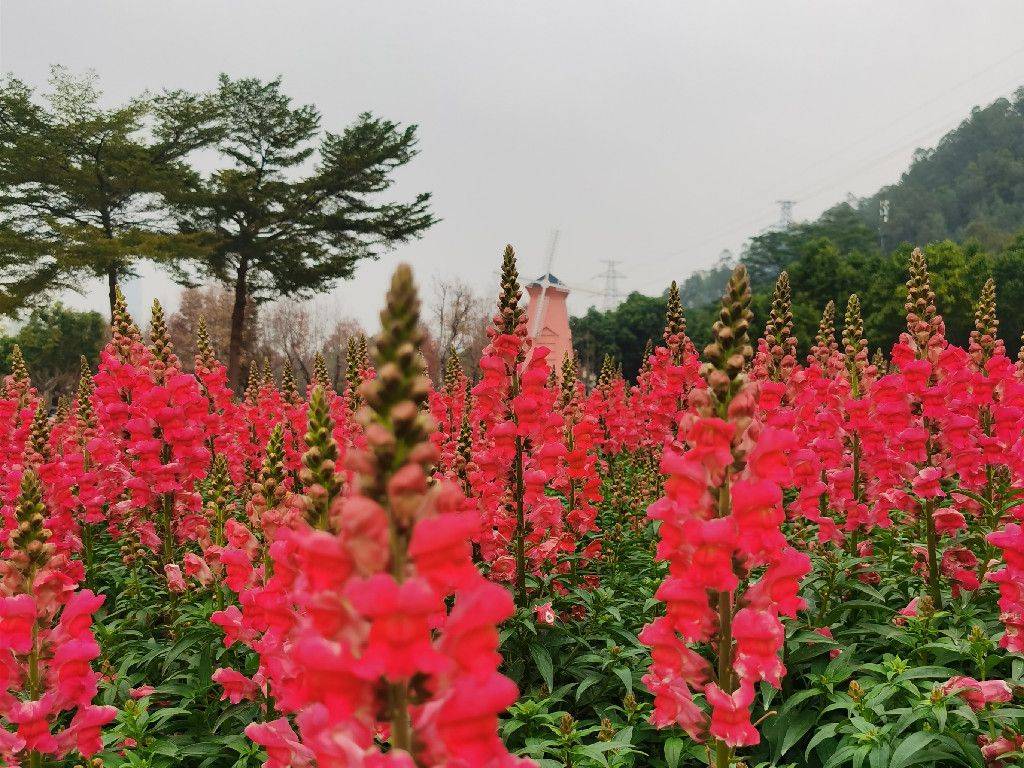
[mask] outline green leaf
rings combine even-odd
[[[838,727],[837,723],[830,723],[818,729],[808,744],[805,750],[805,758],[809,758],[812,751],[817,745],[828,739],[834,738]]]
[[[912,734],[906,739],[902,741],[895,747],[890,764],[890,768],[902,768],[915,762],[914,758],[929,744],[934,740],[935,734],[920,731]]]
[[[190,635],[179,640],[171,650],[166,652],[166,656],[164,656],[163,673],[166,675],[170,669],[172,664],[199,639],[195,635]]]
[[[628,668],[622,667],[617,667],[612,670],[614,674],[616,674],[623,683],[626,688],[628,693],[632,693],[633,685],[632,673]]]
[[[813,726],[818,718],[818,711],[814,709],[808,709],[798,714],[790,720],[778,754],[780,758],[788,752]]]
[[[985,760],[977,744],[972,741],[968,741],[966,738],[954,731],[950,732],[952,740],[959,748],[961,753],[967,760],[973,768],[985,768]]]
[[[833,768],[842,764],[854,756],[860,748],[860,744],[844,745],[834,753],[825,764],[824,768]]]
[[[678,737],[671,737],[666,740],[664,748],[665,752],[665,757],[667,768],[678,768],[684,748],[684,744],[682,739]]]
[[[174,758],[179,756],[180,752],[179,748],[175,745],[167,741],[159,741],[153,746],[151,751],[155,754],[163,755]]]
[[[604,753],[606,751],[600,747],[607,747],[608,743],[593,743],[578,746],[573,752],[581,753],[593,760],[602,766],[608,766],[607,758]],[[611,746],[615,749],[615,744]]]
[[[855,664],[853,651],[857,646],[851,646],[847,651],[832,660],[826,668],[823,676],[833,684],[841,683],[847,679],[852,675]]]
[[[911,709],[903,713],[896,722],[894,729],[894,735],[899,735],[905,731],[909,726],[926,716],[926,710],[920,709]]]
[[[780,718],[785,716],[798,704],[808,699],[821,693],[820,689],[814,688],[799,691],[786,699],[779,711]]]
[[[553,664],[550,653],[544,646],[537,644],[530,646],[530,652],[533,659],[542,678],[550,691],[554,688],[553,681]]]
[[[883,744],[869,752],[868,759],[870,768],[889,768],[889,763],[891,755],[891,747],[887,744]]]
[[[190,714],[189,709],[177,707],[175,708],[168,708],[160,709],[151,715],[150,721],[154,724],[164,721],[174,716],[183,714],[186,715]]]
[[[591,674],[578,685],[575,695],[576,700],[578,701],[584,692],[589,688],[601,680],[600,676],[595,674]]]
[[[916,667],[908,670],[901,675],[901,679],[939,679],[946,680],[960,673],[955,670],[940,666],[925,666],[921,667]]]

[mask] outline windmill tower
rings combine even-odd
[[[549,351],[546,359],[549,366],[558,368],[565,354],[572,354],[572,342],[568,319],[566,300],[569,294],[569,287],[553,275],[551,270],[559,238],[559,231],[553,232],[547,255],[544,274],[526,285],[529,301],[527,308],[527,319],[529,334],[532,345],[546,347]]]

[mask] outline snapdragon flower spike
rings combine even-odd
[[[418,349],[423,339],[410,269],[403,266],[394,275],[375,348],[378,375],[359,384],[359,420],[365,425],[366,449],[348,454],[356,481],[345,494],[335,473],[333,439],[322,389],[314,388],[302,477],[306,490],[306,517],[293,527],[279,530],[271,547],[272,573],[249,619],[249,598],[242,597],[242,611],[225,610],[216,621],[239,638],[262,622],[265,634],[253,643],[261,652],[261,674],[278,711],[293,717],[248,726],[245,733],[268,750],[268,766],[317,765],[512,768],[531,764],[508,754],[497,734],[497,715],[517,698],[516,687],[499,673],[497,624],[513,613],[512,599],[504,588],[486,581],[472,564],[470,543],[479,523],[456,487],[446,481],[431,484],[429,474],[438,454],[431,441],[432,420],[424,408],[429,390]],[[227,697],[243,698],[253,693],[253,681],[226,670],[217,672]]]
[[[556,392],[548,388],[547,348],[530,348],[514,252],[510,245],[504,251],[498,309],[487,332],[490,340],[480,361],[481,379],[472,391],[473,404],[470,419],[476,429],[472,471],[468,478],[483,522],[477,537],[482,557],[490,566],[490,578],[513,583],[518,607],[528,606],[527,575],[557,561],[563,525],[562,502],[544,492],[564,456],[563,419],[553,408]]]
[[[901,447],[914,466],[914,473],[900,490],[908,492],[909,515],[923,518],[926,542],[924,548],[927,588],[936,608],[942,608],[942,595],[939,541],[934,514],[942,491],[940,481],[946,473],[940,432],[943,419],[948,413],[945,395],[939,381],[940,369],[939,364],[947,350],[943,320],[937,310],[924,253],[917,247],[911,254],[909,266],[910,277],[907,283],[907,330],[893,348],[892,359],[899,368],[899,374],[889,374],[910,398],[911,414],[902,431],[896,433],[894,447]]]
[[[835,323],[836,313],[835,301],[829,300],[823,310],[814,344],[808,357],[808,364],[816,363],[825,374],[831,377],[835,377],[844,363],[835,337],[836,333]]]
[[[621,367],[610,355],[606,355],[598,379],[597,385],[589,394],[588,410],[596,416],[600,427],[599,446],[603,454],[610,456],[639,447],[641,440],[637,425],[631,415],[629,400],[630,393],[622,376]]]
[[[90,526],[103,522],[107,500],[103,489],[113,487],[115,481],[110,474],[117,468],[95,460],[89,448],[90,443],[99,436],[99,427],[92,401],[94,389],[93,374],[88,360],[83,356],[81,360],[81,371],[73,410],[69,422],[70,431],[60,442],[62,452],[67,458],[67,463],[63,469],[70,479],[79,505],[76,516],[85,533],[87,547],[89,543]]]
[[[757,422],[758,383],[749,380],[745,369],[753,353],[747,337],[751,320],[749,279],[741,266],[732,274],[703,367],[704,387],[690,392],[691,411],[681,427],[682,448],[666,448],[661,467],[666,476],[665,495],[649,507],[649,517],[661,521],[657,558],[668,561],[669,575],[655,596],[666,605],[666,615],[644,628],[639,639],[652,648],[652,666],[643,681],[655,695],[654,725],[679,725],[697,740],[712,739],[711,764],[714,768],[729,766],[736,748],[760,741],[750,715],[754,685],[762,680],[778,688],[785,671],[780,655],[785,635],[779,614],[792,616],[805,605],[797,595],[800,581],[811,569],[808,557],[789,546],[780,528],[784,520],[781,488],[794,480],[789,457],[796,445],[792,432]],[[694,647],[701,644],[717,648],[715,664],[701,658]],[[711,709],[710,720],[693,698],[693,691],[703,692]]]
[[[600,476],[600,459],[597,440],[599,427],[598,421],[584,406],[583,384],[578,380],[575,360],[567,353],[561,368],[560,394],[558,408],[564,418],[563,437],[564,449],[556,476],[552,480],[551,487],[564,493],[566,500],[565,526],[565,550],[574,550],[581,537],[596,531],[597,504],[602,500]],[[600,550],[597,542],[596,548],[592,546],[587,552],[592,558]]]
[[[14,344],[10,362],[12,373],[5,376],[0,401],[0,503],[0,519],[3,523],[0,527],[0,536],[5,536],[14,522],[10,513],[18,496],[32,421],[37,411],[39,397],[30,380],[20,348]]]
[[[933,515],[938,535],[955,536],[958,540],[943,553],[939,572],[952,578],[954,595],[963,590],[974,591],[982,578],[994,578],[988,566],[994,555],[991,534],[1001,523],[999,512],[1018,497],[1020,470],[1019,452],[1024,400],[1024,391],[998,337],[995,283],[990,279],[985,283],[975,309],[975,327],[971,334],[967,354],[955,347],[947,347],[939,362],[940,386],[944,389],[946,413],[940,417],[942,443],[946,451],[946,472],[957,475],[957,489],[970,494],[967,498],[951,492],[951,507],[937,508]],[[981,558],[972,570],[960,550],[966,548],[973,551]]]
[[[101,653],[91,631],[92,615],[103,604],[103,597],[77,588],[77,582],[83,575],[81,564],[71,560],[52,543],[51,516],[43,498],[39,477],[33,468],[24,472],[16,505],[17,526],[4,544],[0,578],[0,667],[5,673],[0,684],[0,758],[7,764],[39,764],[43,756],[62,757],[75,751],[88,758],[100,750],[99,729],[113,720],[117,712],[114,707],[93,705],[99,676],[90,665]],[[55,732],[58,723],[69,717],[70,726]]]
[[[793,323],[791,289],[788,273],[782,270],[775,284],[769,317],[766,323],[764,335],[759,341],[756,355],[753,361],[753,376],[773,382],[763,390],[770,390],[772,399],[782,400],[785,387],[798,363],[796,351],[796,339],[793,335]]]
[[[653,348],[645,357],[630,398],[630,411],[633,416],[633,430],[638,448],[656,457],[665,445],[677,441],[680,419],[685,410],[689,391],[700,383],[700,363],[694,345],[686,335],[683,310],[674,281],[670,289],[663,336],[666,345]]]
[[[439,454],[436,471],[443,476],[451,478],[455,476],[458,459],[458,447],[463,422],[467,416],[467,406],[470,402],[467,379],[456,351],[453,346],[448,352],[445,362],[444,377],[440,389],[432,389],[429,399],[430,410],[437,426],[432,438]]]
[[[207,401],[207,414],[203,423],[207,448],[212,456],[224,456],[233,481],[241,486],[247,478],[247,469],[250,461],[254,461],[263,445],[252,445],[250,426],[245,422],[245,406],[236,401],[232,390],[228,382],[227,369],[216,357],[209,335],[204,318],[200,316],[196,331],[196,354],[193,365],[193,372]]]
[[[673,280],[670,285],[666,306],[665,327],[663,333],[663,339],[666,347],[669,351],[671,360],[673,365],[682,365],[687,356],[697,354],[692,342],[686,334],[686,324],[685,315],[677,283]]]
[[[348,338],[348,345],[346,357],[346,395],[350,409],[354,412],[361,406],[362,402],[359,389],[363,382],[373,379],[376,373],[369,356],[366,335],[360,334]]]
[[[208,417],[208,404],[195,377],[182,371],[166,336],[160,305],[155,303],[151,325],[153,348],[146,346],[126,310],[123,295],[116,301],[112,339],[101,353],[100,369],[95,378],[94,402],[101,434],[87,446],[96,461],[120,465],[121,482],[107,489],[109,505],[108,525],[115,534],[132,533],[145,547],[156,551],[160,567],[173,563],[178,543],[198,538],[202,529],[201,500],[194,486],[206,472],[210,456],[203,427]]]

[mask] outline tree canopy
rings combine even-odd
[[[18,346],[34,382],[44,390],[70,392],[76,382],[80,367],[80,360],[84,356],[91,366],[95,366],[108,333],[105,318],[95,311],[76,311],[58,302],[46,306],[34,308],[23,325],[14,334],[0,336],[0,374],[10,373],[13,347]]]
[[[175,90],[139,97],[117,106],[103,107],[94,74],[77,78],[61,67],[53,68],[48,92],[39,96],[13,76],[0,82],[0,249],[4,270],[0,285],[0,311],[10,316],[60,290],[80,290],[86,277],[106,280],[112,308],[116,282],[132,275],[138,258],[155,259],[176,267],[197,254],[195,237],[179,234],[167,211],[166,196],[191,186],[198,178],[186,160],[191,153],[212,143],[218,135],[213,102],[210,98]]]
[[[871,229],[877,231],[879,223],[879,200],[889,200],[889,221],[881,226],[887,243],[923,243],[950,239],[958,241],[975,240],[988,250],[999,251],[1009,244],[1024,220],[1024,88],[1020,88],[1009,98],[1001,98],[984,107],[975,107],[962,123],[943,137],[934,148],[918,150],[911,165],[897,183],[884,187],[858,204],[858,213]]]
[[[180,228],[210,244],[201,265],[208,274],[234,288],[234,307],[228,365],[231,380],[238,383],[242,332],[246,305],[281,296],[302,298],[329,289],[339,280],[351,277],[359,260],[377,258],[384,250],[418,236],[436,221],[429,209],[430,193],[419,193],[408,203],[380,199],[393,183],[393,173],[417,155],[416,126],[405,126],[364,113],[340,133],[322,130],[320,112],[312,105],[294,105],[282,89],[280,79],[264,81],[253,78],[232,79],[223,74],[213,98],[217,109],[220,138],[216,146],[225,164],[193,187],[187,187],[173,200]]]

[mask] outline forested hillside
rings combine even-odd
[[[878,224],[879,199],[890,200],[890,217],[883,230],[890,242],[930,242],[949,238],[957,240],[975,239],[988,249],[997,250],[1006,246],[1011,235],[1021,228],[1024,217],[1024,88],[1020,88],[1010,99],[999,99],[984,108],[976,107],[959,127],[942,138],[934,149],[918,151],[911,166],[898,182],[863,200],[857,209],[865,222],[874,229]]]
[[[933,148],[919,150],[901,180],[854,204],[838,204],[813,221],[799,223],[785,230],[772,230],[750,238],[740,257],[750,271],[755,290],[755,317],[764,317],[773,282],[783,268],[790,273],[797,333],[804,350],[812,339],[825,304],[832,299],[841,310],[852,292],[860,295],[870,347],[888,350],[902,328],[904,278],[912,245],[925,246],[950,340],[964,344],[973,319],[973,305],[987,276],[996,278],[1003,336],[1015,355],[1024,323],[1018,308],[1024,305],[1024,87],[1011,98],[1002,98],[983,108],[977,108]],[[662,329],[666,293],[653,297],[632,293],[614,312],[591,311],[572,319],[575,346],[584,366],[591,370],[601,362],[595,350],[613,355],[621,362],[625,376],[636,375],[647,339],[657,341]],[[711,323],[711,298],[721,291],[732,267],[726,263],[690,275],[679,287],[693,337],[700,344]],[[879,201],[889,200],[889,221],[882,225],[884,252],[879,239]]]

